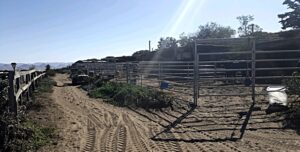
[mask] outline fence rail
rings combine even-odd
[[[9,103],[9,111],[17,115],[17,112],[18,106],[22,104],[23,102],[23,95],[26,94],[26,100],[29,101],[30,97],[38,85],[41,78],[45,76],[45,73],[34,70],[29,70],[31,71],[9,71],[8,74],[9,87],[8,91]]]

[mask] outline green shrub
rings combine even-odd
[[[56,71],[51,69],[49,70],[47,70],[46,73],[47,76],[51,76],[52,77],[56,75]]]
[[[5,107],[7,106],[8,98],[8,81],[6,80],[0,80],[0,110],[1,108],[0,113],[0,115],[3,114],[4,110],[6,109]]]
[[[30,146],[31,147],[30,149],[36,150],[45,145],[50,143],[52,138],[53,138],[55,129],[54,128],[44,127],[38,125],[30,121],[25,121],[23,125],[25,128],[31,132],[29,137],[31,141]]]
[[[39,83],[38,90],[41,92],[51,92],[53,91],[52,88],[55,84],[56,86],[56,82],[50,78],[46,77],[47,78],[43,78]]]
[[[294,72],[292,75],[293,77],[289,79],[285,80],[284,79],[284,83],[288,88],[288,93],[291,94],[296,95],[300,95],[300,77],[299,79],[300,74],[298,72]]]
[[[118,106],[126,106],[139,107],[147,109],[157,109],[169,107],[174,99],[171,95],[162,91],[151,89],[150,89],[135,85],[122,83],[109,82],[99,87],[94,89],[89,93],[91,97],[98,98],[106,98],[108,102]]]
[[[286,115],[286,122],[285,122],[287,126],[292,128],[297,129],[298,133],[300,133],[300,103],[299,99],[300,95],[300,77],[299,79],[300,74],[298,72],[294,72],[293,75],[294,76],[290,79],[285,80],[284,83],[287,87],[288,88],[287,93],[291,95],[296,95],[297,97],[297,99],[295,101],[291,102],[289,106],[289,110],[287,114]]]
[[[70,74],[70,70],[67,68],[63,68],[61,69],[57,69],[53,70],[57,73],[64,74]]]

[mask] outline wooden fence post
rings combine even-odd
[[[35,91],[36,87],[35,85],[35,81],[32,81],[32,86],[31,84],[32,88],[32,92]],[[31,80],[34,80],[34,73],[31,73]]]
[[[17,106],[15,92],[15,83],[14,79],[15,75],[15,71],[9,71],[8,80],[9,78],[9,88],[8,92],[9,98],[9,112],[15,114],[13,115],[17,115]]]
[[[29,87],[26,93],[27,101],[28,103],[30,99],[30,87]],[[27,74],[26,77],[26,84],[29,84],[30,80],[31,82],[30,78],[30,74]]]
[[[16,79],[16,86],[17,86],[16,90],[18,93],[19,88],[20,90],[21,84],[21,77],[17,78]],[[17,105],[21,105],[23,101],[22,96],[23,92],[19,97],[19,100],[16,99],[16,101]]]
[[[38,78],[35,82],[35,86],[38,87],[39,85]],[[38,76],[37,72],[34,72],[34,78]]]

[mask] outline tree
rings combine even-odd
[[[199,31],[196,33],[196,37],[199,39],[216,38],[230,38],[235,34],[235,30],[233,29],[229,26],[223,26],[218,24],[214,22],[212,22],[204,25],[200,25],[199,27]]]
[[[290,28],[297,29],[295,28],[300,28],[300,0],[286,0],[282,3],[285,5],[288,5],[288,8],[293,10],[291,12],[287,12],[282,14],[279,14],[278,16],[281,20],[282,21],[278,21],[282,24],[282,29]]]
[[[177,45],[177,41],[176,39],[172,37],[168,37],[164,38],[163,37],[161,38],[160,39],[158,43],[158,49],[173,48],[179,46]]]
[[[148,61],[152,59],[154,54],[154,53],[153,51],[145,50],[139,50],[141,51],[137,51],[132,54],[132,57],[136,58],[135,59],[135,60],[140,61]]]
[[[179,38],[178,42],[181,47],[186,46],[189,44],[190,44],[194,41],[195,37],[196,36],[188,36],[184,33],[181,33],[179,37]]]
[[[238,16],[237,19],[240,23],[240,27],[238,28],[238,32],[241,37],[246,36],[254,35],[252,34],[256,32],[261,32],[262,30],[263,29],[259,26],[250,22],[254,21],[254,16],[252,15],[241,15],[243,16]]]
[[[46,71],[48,71],[52,68],[51,67],[48,63],[46,66]]]

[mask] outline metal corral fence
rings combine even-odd
[[[300,50],[273,50],[267,48],[272,48],[272,46],[267,46],[263,43],[267,43],[275,45],[276,41],[272,42],[262,41],[264,42],[258,41],[254,38],[240,38],[236,39],[219,39],[197,40],[195,43],[195,49],[193,53],[198,54],[194,56],[195,65],[194,90],[194,103],[197,105],[198,98],[212,96],[238,96],[251,97],[252,103],[247,113],[246,118],[241,129],[241,138],[242,138],[253,110],[256,103],[256,97],[262,95],[266,95],[266,91],[262,91],[262,89],[273,84],[281,84],[283,80],[293,77],[292,72],[300,70],[299,64],[300,58]],[[205,88],[214,88],[214,90],[218,90],[218,88],[222,87],[222,91],[204,92]],[[208,69],[200,66],[207,65],[208,64],[213,64],[215,69]],[[233,85],[236,90],[247,90],[243,93],[238,93],[242,91],[232,91]],[[207,47],[212,48],[212,51],[206,51]],[[223,90],[231,90],[228,92]]]
[[[285,50],[265,49],[270,47],[263,44],[271,42],[259,41],[254,38],[233,38],[231,39],[208,39],[195,41],[194,46],[194,61],[149,61],[126,63],[118,63],[116,67],[118,75],[115,80],[130,83],[138,85],[158,88],[173,92],[179,99],[193,103],[194,105],[198,105],[198,99],[216,96],[232,96],[243,97],[243,99],[249,98],[248,101],[252,101],[241,129],[241,138],[242,138],[255,105],[257,96],[266,95],[267,93],[264,88],[271,85],[281,85],[283,80],[294,77],[292,73],[300,70],[300,50]],[[275,41],[270,44],[277,43]]]
[[[186,62],[172,61],[168,62],[146,61],[141,62],[121,63],[117,63],[117,70],[118,75],[115,80],[119,82],[124,82],[153,88],[162,89],[166,91],[173,92],[176,97],[181,100],[188,101],[188,102],[193,101],[193,88],[192,90],[193,84],[193,66],[194,68],[193,62]]]
[[[194,46],[194,61],[150,61],[119,63],[116,64],[117,76],[115,80],[145,86],[155,87],[173,92],[181,99],[192,102],[198,106],[198,99],[202,97],[213,96],[249,96],[254,104],[256,95],[265,95],[265,93],[255,91],[259,88],[266,87],[272,84],[280,84],[282,80],[292,77],[293,71],[299,71],[300,50],[268,50],[257,48],[257,41],[253,38],[234,38],[230,39],[208,39],[195,41]],[[238,89],[248,90],[248,93],[220,92],[204,92],[205,88],[232,88],[233,86]]]

